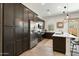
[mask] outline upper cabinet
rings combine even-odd
[[[2,19],[1,13],[1,8],[2,10],[1,6],[1,2],[0,4],[0,25],[1,23],[1,17]]]
[[[14,4],[10,3],[7,3],[3,4],[4,8],[3,6],[4,15],[3,13],[4,17],[4,25],[9,26],[14,26]]]
[[[22,4],[15,4],[15,10],[14,8],[15,14],[15,27],[16,25],[15,30],[15,54],[18,55],[23,51],[22,48],[22,42],[23,44],[22,40],[24,39],[23,32],[24,34],[23,29],[24,29],[23,25],[24,13],[24,8]]]
[[[24,9],[22,4],[15,4],[15,26],[23,27],[23,19],[24,13]]]
[[[26,37],[27,34],[28,36],[28,26],[29,28],[28,24],[29,26],[28,22],[29,18],[29,13],[28,15],[29,10],[26,8],[24,8],[24,22],[23,20],[24,24],[24,36]]]
[[[34,15],[30,10],[29,12],[29,20],[33,20],[34,19]]]
[[[29,20],[35,21],[35,19],[37,16],[37,14],[30,10],[29,11]]]

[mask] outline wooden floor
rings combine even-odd
[[[21,54],[20,56],[64,56],[64,54],[57,52],[53,51],[53,48],[52,43],[53,45],[52,41],[53,43],[52,39],[45,39],[39,43],[38,44],[37,46]]]

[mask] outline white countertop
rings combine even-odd
[[[59,37],[63,37],[72,38],[77,38],[77,37],[68,33],[63,32],[65,33],[61,34],[63,33],[55,33],[51,36]]]
[[[54,33],[54,31],[53,31],[47,31],[45,32]]]

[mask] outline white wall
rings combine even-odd
[[[61,30],[65,32],[68,32],[68,21],[66,20],[64,21],[64,20],[66,16],[64,15],[58,15],[60,16],[56,16],[46,17],[45,23],[45,27],[48,31],[48,25],[51,25],[49,24],[54,25],[54,31],[58,31]],[[71,13],[69,13],[69,17],[72,18],[79,18],[79,11]],[[64,22],[64,23],[64,27],[60,29],[61,28],[57,28],[57,24],[56,26],[57,22]]]
[[[58,31],[61,30],[67,32],[67,25],[68,27],[67,23],[64,24],[64,28],[57,28],[57,24],[56,26],[57,22],[63,22],[64,18],[64,16],[58,16],[54,17],[51,17],[46,19],[46,23],[44,24],[46,24],[45,28],[48,29],[48,25],[51,25],[49,24],[54,25],[54,31]]]

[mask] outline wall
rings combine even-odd
[[[60,31],[61,30],[67,32],[67,26],[68,26],[66,22],[65,21],[64,28],[57,28],[57,24],[56,26],[57,22],[63,22],[64,20],[64,16],[59,15],[61,16],[59,16],[51,17],[46,19],[46,23],[44,24],[46,24],[45,28],[49,31],[48,29],[48,25],[53,25],[54,27],[54,31]]]
[[[45,27],[47,30],[50,31],[48,30],[48,25],[54,25],[54,31],[60,31],[61,30],[65,32],[68,32],[68,21],[65,19],[66,15],[50,16],[50,17],[47,17],[45,18],[46,20],[45,20]],[[77,12],[69,13],[69,16],[70,18],[79,18],[79,11],[76,11]],[[64,22],[64,27],[60,29],[60,28],[57,28],[57,25],[56,24],[57,24],[57,22]],[[65,20],[64,20],[65,19]]]

